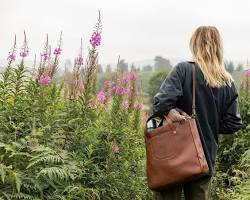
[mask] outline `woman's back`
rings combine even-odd
[[[166,78],[162,84],[158,93],[154,96],[153,103],[153,114],[158,116],[167,115],[174,121],[178,121],[185,120],[185,113],[192,115],[192,65],[195,65],[196,78],[195,99],[196,122],[209,168],[210,176],[185,184],[180,187],[175,187],[160,194],[157,199],[163,199],[180,200],[181,189],[184,188],[185,196],[186,200],[204,200],[208,199],[208,186],[211,181],[211,176],[213,172],[218,146],[218,133],[226,134],[233,133],[240,129],[242,125],[237,99],[238,95],[232,76],[225,70],[224,64],[222,39],[216,27],[208,26],[201,26],[195,30],[191,38],[189,46],[192,54],[193,62],[182,62],[175,66],[171,72]]]
[[[203,146],[211,173],[214,165],[218,144],[218,133],[229,133],[239,129],[242,124],[238,109],[238,105],[236,101],[238,95],[234,83],[232,83],[231,87],[227,85],[216,88],[212,88],[207,85],[202,72],[197,64],[190,62],[182,62],[176,66],[165,80],[161,86],[159,93],[156,94],[154,98],[153,111],[154,114],[162,115],[161,111],[166,110],[164,107],[170,109],[175,107],[179,108],[191,116],[192,112],[192,64],[195,64],[196,74],[196,118],[198,128],[203,144]],[[177,102],[174,104],[171,102]]]

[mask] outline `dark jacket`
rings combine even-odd
[[[227,134],[234,133],[242,127],[242,122],[239,110],[238,99],[238,94],[234,83],[232,83],[231,87],[227,85],[219,88],[212,88],[207,85],[202,72],[198,65],[195,63],[196,79],[196,121],[203,145],[204,150],[210,170],[210,174],[212,174],[216,157],[218,145],[218,133]],[[181,62],[174,67],[162,84],[158,92],[153,99],[153,114],[160,116],[167,113],[173,108],[179,108],[191,116],[192,112],[192,62]]]

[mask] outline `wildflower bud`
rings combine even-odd
[[[107,98],[106,93],[104,91],[100,91],[97,95],[97,100],[103,103],[103,101],[104,103]]]
[[[27,51],[23,51],[21,52],[20,53],[20,57],[24,58],[27,57],[29,52]]]
[[[45,52],[41,54],[42,59],[44,62],[48,60],[49,56],[47,52]]]
[[[115,139],[114,139],[112,143],[112,147],[113,153],[115,154],[116,158],[120,152],[119,149],[119,147]]]
[[[135,81],[139,78],[138,77],[136,73],[134,72],[132,72],[129,77],[130,80]]]
[[[142,103],[136,102],[134,104],[134,109],[136,110],[143,109],[144,105]]]
[[[244,74],[246,75],[244,76],[250,77],[250,69],[246,69],[248,70],[245,70]]]
[[[39,84],[43,85],[47,85],[51,83],[52,79],[50,75],[46,74],[42,74],[40,77],[40,79],[38,81]]]
[[[123,83],[125,84],[129,83],[130,78],[128,77],[123,77],[122,80]]]
[[[58,48],[55,48],[54,52],[54,56],[55,54],[57,56],[61,54],[62,50],[59,46]]]
[[[16,57],[16,56],[15,52],[9,52],[9,54],[7,60],[11,61],[15,61]]]
[[[129,106],[129,104],[127,100],[123,102],[122,105],[124,110],[128,110]]]
[[[115,88],[115,94],[118,96],[123,96],[124,92],[124,88],[117,84]]]
[[[36,146],[36,145],[33,141],[29,140],[28,142],[27,140],[27,150],[30,154]]]
[[[29,52],[27,41],[26,34],[24,31],[24,43],[23,41],[22,51],[20,53],[20,57],[24,58],[28,56]]]

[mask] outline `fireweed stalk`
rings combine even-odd
[[[16,36],[15,34],[14,42],[13,46],[10,52],[9,53],[9,54],[7,58],[8,62],[8,66],[10,66],[12,63],[13,62],[16,60]]]
[[[32,76],[33,77],[37,78],[38,76],[38,70],[36,68],[37,57],[35,53],[33,64],[32,70],[31,68],[30,73]]]
[[[81,68],[83,64],[83,52],[82,41],[81,39],[81,44],[79,53],[77,57],[75,58],[73,71],[72,74],[72,80],[70,94],[70,100],[76,100],[78,96],[82,93],[84,88],[83,87],[82,78],[81,80],[80,74]]]
[[[125,113],[122,110],[122,104],[124,97],[124,89],[122,83],[121,78],[118,78],[116,82],[113,84],[112,89],[112,97],[113,95],[112,101],[111,114],[113,127],[118,127],[120,122],[123,121],[123,117],[126,115],[122,115]]]
[[[98,94],[100,93],[101,94],[100,92],[105,95],[105,99],[102,101],[98,101],[104,104],[107,104],[109,100],[112,96],[112,81],[108,80],[107,79],[104,83],[103,87],[102,88],[102,89]],[[97,95],[97,100],[99,100],[99,99]]]
[[[243,90],[244,94],[248,97],[250,93],[250,69],[248,69],[244,71],[244,76],[243,81],[241,85],[241,87]]]
[[[137,95],[137,100],[135,101],[133,106],[134,108],[133,124],[134,128],[135,131],[138,132],[140,127],[138,126],[140,126],[141,112],[143,108],[143,103],[142,92],[142,88],[140,84],[140,92],[138,96]]]
[[[51,54],[51,46],[49,44],[48,33],[46,36],[46,39],[43,51],[40,54],[40,63],[37,71],[37,82],[41,85],[47,86],[48,85],[52,82],[52,77],[50,73]]]
[[[46,36],[46,40],[44,48],[40,55],[40,64],[38,70],[39,77],[46,71],[48,72],[49,63],[50,63],[51,52],[51,48],[49,44],[48,33]]]
[[[54,50],[53,53],[55,57],[54,56],[54,60],[51,66],[50,65],[50,70],[49,68],[50,72],[49,73],[52,78],[55,74],[57,70],[59,62],[59,57],[62,52],[62,33],[61,31],[59,41],[57,46]]]
[[[19,54],[22,59],[21,63],[23,64],[24,60],[24,58],[28,56],[29,54],[29,50],[27,40],[26,33],[24,30],[24,39],[20,54]]]
[[[91,47],[89,49],[89,53],[87,58],[86,61],[83,72],[83,82],[84,88],[83,95],[81,99],[83,100],[83,105],[88,107],[91,100],[95,93],[96,80],[97,72],[98,57],[97,48],[101,43],[101,36],[100,38],[102,23],[101,25],[101,20],[100,13],[99,11],[99,16],[97,24],[95,25],[93,33],[90,40]]]
[[[134,108],[133,107],[135,102],[136,92],[136,87],[137,75],[135,70],[132,70],[128,76],[127,78],[128,80],[127,90],[128,102],[128,108],[129,112],[132,112]]]

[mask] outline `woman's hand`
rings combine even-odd
[[[174,122],[183,122],[187,119],[191,117],[188,115],[188,114],[181,110],[177,108],[175,109],[171,109],[169,112],[168,117]]]

